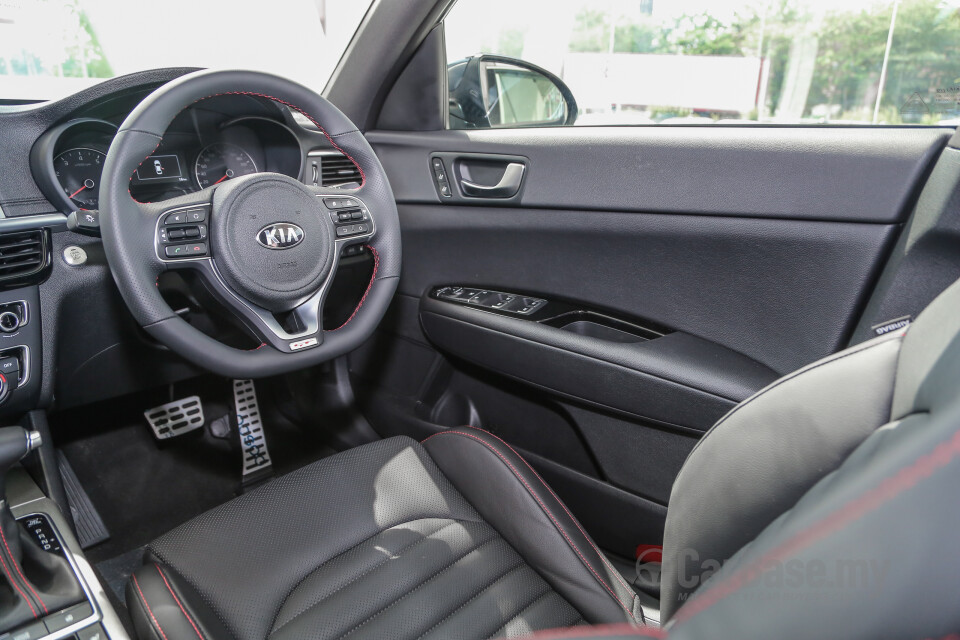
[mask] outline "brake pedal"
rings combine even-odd
[[[233,389],[237,422],[243,458],[243,482],[247,484],[256,481],[272,474],[272,463],[268,449],[254,383],[253,380],[233,380]]]
[[[192,396],[178,400],[173,401],[145,411],[144,415],[155,437],[159,440],[168,439],[199,428],[203,426],[205,420],[201,401],[199,396]]]

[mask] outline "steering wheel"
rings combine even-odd
[[[159,88],[136,107],[122,124],[105,160],[100,193],[101,232],[108,263],[122,296],[138,323],[155,339],[198,366],[232,378],[262,377],[304,368],[349,353],[370,337],[386,311],[397,286],[401,262],[399,218],[387,175],[365,138],[348,118],[320,95],[290,80],[264,73],[234,70],[193,72]],[[360,171],[361,187],[351,190],[312,187],[277,173],[259,173],[240,177],[160,203],[137,202],[128,190],[133,173],[156,150],[166,129],[181,110],[199,101],[221,95],[243,95],[270,99],[303,115],[317,126],[332,146],[352,161]],[[228,346],[193,327],[177,315],[159,294],[158,278],[166,270],[193,270],[198,272],[211,292],[263,342],[257,349],[243,350]],[[323,306],[345,245],[366,244],[375,259],[372,279],[353,315],[339,328],[322,328]],[[350,224],[341,220],[346,209],[350,209]]]

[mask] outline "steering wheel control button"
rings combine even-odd
[[[360,205],[359,201],[351,197],[341,197],[339,198],[324,198],[324,205],[331,209],[354,208],[359,207]]]
[[[187,211],[178,211],[167,215],[164,220],[164,225],[179,225],[187,223]]]
[[[87,262],[88,256],[84,249],[76,245],[72,245],[64,248],[62,255],[65,263],[70,266],[81,266]]]
[[[362,223],[360,224],[337,226],[336,233],[337,237],[341,238],[364,234],[370,232],[370,224]]]
[[[195,223],[204,222],[206,219],[206,211],[203,209],[193,209],[185,212],[186,218],[186,222],[191,223]]]
[[[192,244],[170,245],[164,249],[166,257],[171,258],[181,258],[205,256],[207,252],[207,248],[205,243],[196,243]]]

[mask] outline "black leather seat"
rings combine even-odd
[[[404,437],[389,439],[340,453],[284,477],[189,522],[149,545],[148,566],[137,571],[128,587],[128,602],[141,637],[164,640],[229,638],[289,640],[345,637],[427,638],[516,636],[538,629],[587,623],[638,622],[641,616],[635,595],[541,478],[506,444],[482,430],[467,427],[439,433],[421,444]]]
[[[142,640],[313,640],[323,638],[484,638],[521,635],[539,629],[612,623],[618,626],[570,630],[542,637],[806,638],[941,638],[960,629],[960,559],[955,540],[960,521],[955,489],[960,485],[960,286],[959,282],[942,294],[908,331],[872,340],[813,364],[774,383],[734,409],[706,434],[687,460],[675,484],[666,525],[661,606],[666,629],[644,628],[637,598],[550,489],[514,450],[491,434],[467,427],[442,432],[419,444],[407,438],[388,439],[327,458],[201,516],[152,543],[126,594]]]

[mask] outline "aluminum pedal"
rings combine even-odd
[[[253,380],[233,380],[233,389],[237,422],[243,458],[243,477],[246,479],[255,473],[258,477],[272,473],[272,464],[268,449],[254,384]]]
[[[158,440],[168,439],[199,428],[203,426],[205,420],[201,401],[199,396],[191,396],[186,398],[167,403],[145,411],[144,415],[151,429]]]

